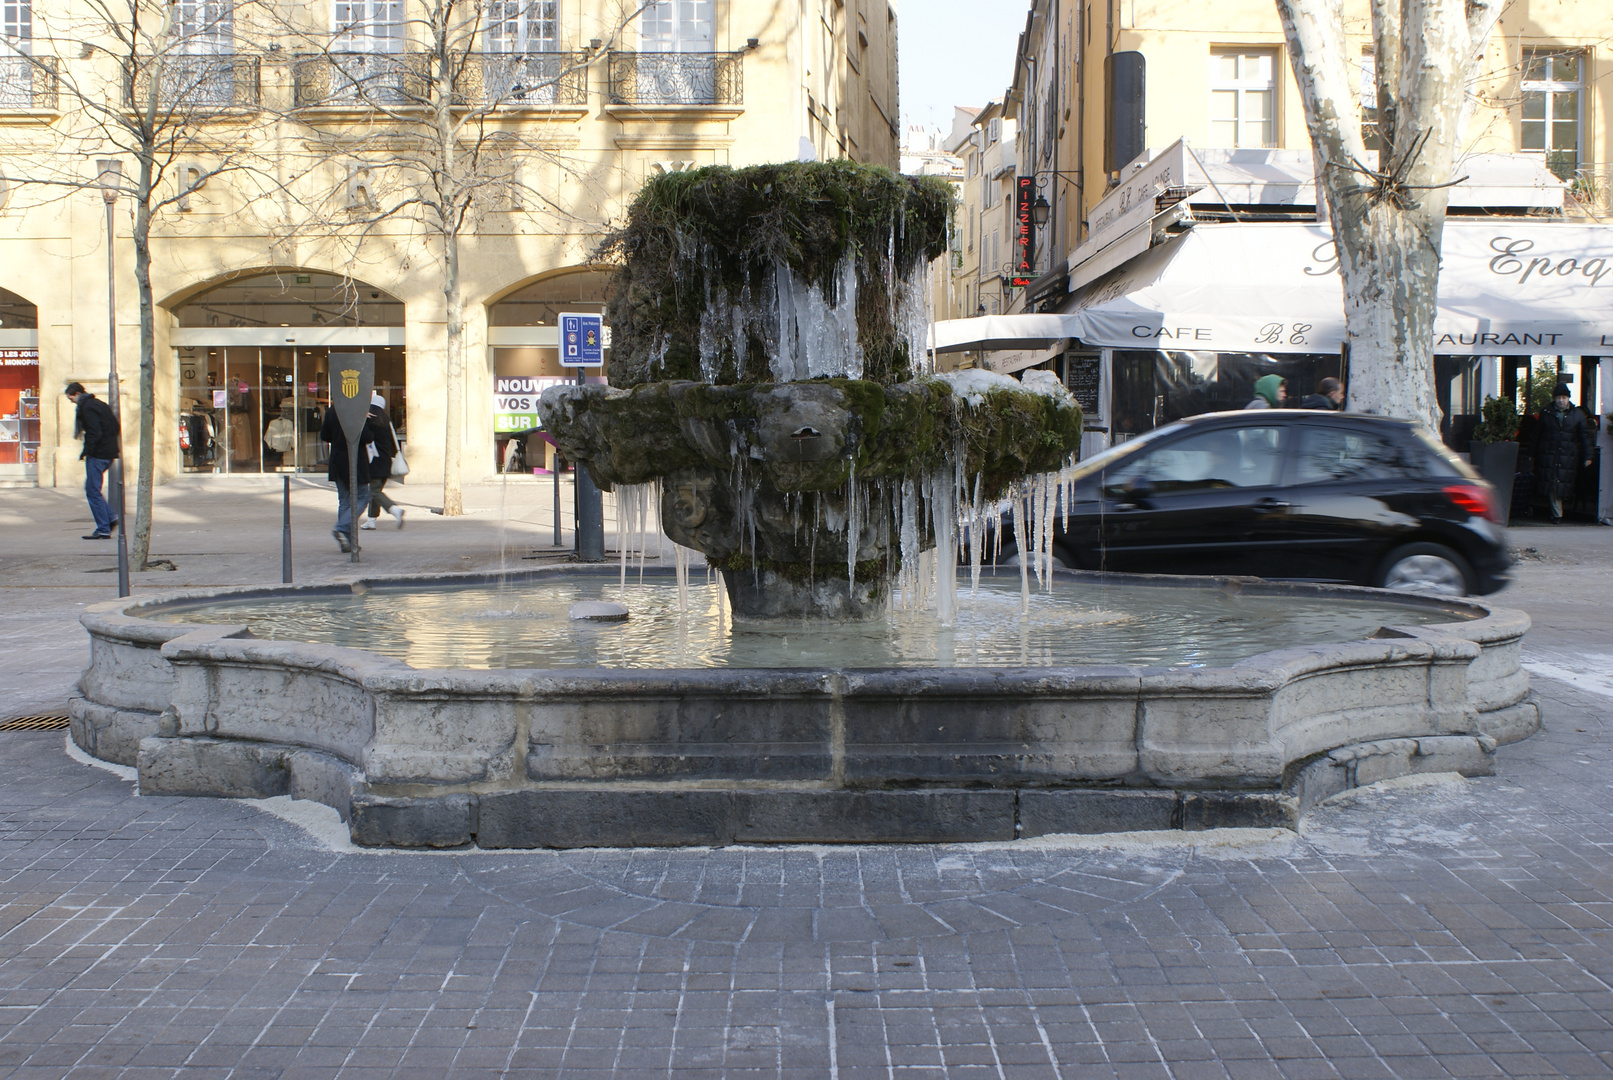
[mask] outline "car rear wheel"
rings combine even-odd
[[[1434,543],[1415,543],[1403,546],[1391,552],[1384,561],[1374,583],[1378,587],[1392,590],[1458,597],[1465,596],[1474,591],[1473,572],[1465,559],[1455,551]]]

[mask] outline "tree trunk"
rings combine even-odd
[[[1377,73],[1380,151],[1374,157],[1365,150],[1358,104],[1358,83],[1349,70],[1341,0],[1277,0],[1316,158],[1320,197],[1325,197],[1339,258],[1350,359],[1350,409],[1414,420],[1436,433],[1442,423],[1433,381],[1433,340],[1442,231],[1458,131],[1468,76],[1500,13],[1493,0],[1372,0],[1372,15]]]
[[[465,380],[464,345],[464,299],[460,276],[458,238],[457,230],[449,228],[443,238],[443,258],[446,323],[446,372],[443,512],[446,517],[462,514],[461,469]]]
[[[135,528],[131,536],[130,565],[136,570],[145,570],[150,554],[154,484],[155,380],[154,331],[154,306],[151,280],[150,205],[151,163],[149,155],[142,154],[140,184],[137,195],[133,233],[137,292],[139,305],[140,391],[139,461],[137,474]]]
[[[438,73],[436,123],[440,157],[434,182],[442,241],[443,289],[445,300],[446,389],[443,500],[443,516],[462,515],[462,456],[465,378],[464,333],[464,297],[461,281],[458,239],[462,218],[459,212],[459,191],[455,183],[457,130],[451,108],[455,72],[452,50],[446,46],[441,50]],[[440,15],[446,28],[449,9]]]

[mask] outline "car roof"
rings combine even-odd
[[[1413,426],[1413,421],[1370,414],[1287,408],[1283,409],[1240,410],[1206,413],[1182,418],[1178,423],[1184,425],[1183,430],[1201,426],[1247,426],[1251,424],[1276,422],[1284,424],[1322,423],[1384,428],[1403,432]]]

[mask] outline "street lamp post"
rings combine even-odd
[[[118,593],[121,598],[131,594],[127,536],[128,526],[125,501],[123,461],[121,442],[121,413],[117,357],[115,290],[115,230],[114,209],[121,190],[121,161],[117,159],[97,159],[98,181],[105,208],[107,245],[108,289],[109,369],[108,404],[118,425],[120,441],[119,454],[112,464],[113,507],[119,524],[116,531],[117,551]]]

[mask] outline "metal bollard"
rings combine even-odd
[[[290,476],[283,476],[283,520],[282,543],[282,583],[290,584],[293,580],[292,555],[292,541],[290,507]]]
[[[114,492],[113,509],[118,521],[116,530],[118,593],[120,598],[131,596],[130,567],[127,543],[128,524],[126,518],[126,506],[122,457],[112,461],[112,470]]]
[[[553,503],[554,513],[553,546],[559,548],[562,543],[559,455],[557,448],[552,460],[553,470]]]

